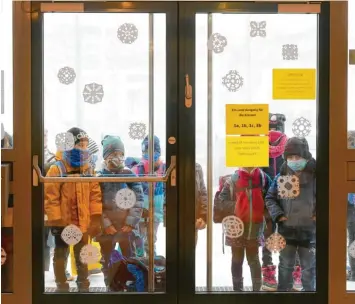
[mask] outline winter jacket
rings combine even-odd
[[[284,163],[283,154],[287,140],[287,136],[284,134],[278,131],[270,131],[269,134],[269,167],[263,168],[263,170],[272,180],[280,171],[280,169],[283,163]]]
[[[154,222],[159,223],[164,222],[164,215],[165,193],[165,183],[161,182],[155,182],[157,183],[152,183],[154,188],[153,192],[154,198]],[[137,165],[132,168],[132,170],[136,175],[140,176],[144,176],[149,174],[149,164],[148,160],[142,159]],[[143,182],[142,184],[144,199],[143,209],[149,210],[149,183]],[[164,162],[160,162],[158,166],[155,169],[155,174],[159,176],[164,175],[166,167]],[[140,220],[144,221],[145,219]]]
[[[278,222],[279,225],[279,233],[287,240],[302,241],[315,242],[316,222],[311,218],[316,215],[316,177],[315,173],[316,167],[316,161],[312,159],[308,161],[308,162],[304,170],[297,174],[290,169],[285,162],[281,168],[280,174],[275,177],[265,199],[266,200],[266,204],[273,221]],[[280,186],[279,177],[285,175],[297,175],[299,180],[299,195],[295,198],[280,198],[278,191]],[[286,221],[280,222],[278,220],[282,217],[287,217]]]
[[[219,199],[221,202],[221,208],[223,208],[226,215],[235,215],[243,221],[244,225],[244,230],[243,235],[239,238],[226,238],[226,246],[244,246],[251,241],[257,242],[262,233],[264,218],[264,195],[267,191],[271,182],[270,178],[258,168],[253,169],[250,173],[242,168],[236,171],[226,182],[222,190],[219,195]]]
[[[196,191],[195,198],[195,213],[196,219],[202,218],[206,223],[207,219],[207,212],[208,202],[207,191],[204,180],[202,168],[200,164],[196,163],[195,171],[196,175],[196,188],[195,186]]]
[[[120,231],[123,226],[130,226],[134,228],[136,227],[140,220],[142,215],[142,208],[144,203],[142,186],[140,182],[124,183],[106,183],[104,182],[100,184],[102,194],[103,210],[103,227],[106,228],[113,225],[117,231]],[[118,191],[125,188],[128,188],[134,191],[136,197],[136,201],[133,207],[129,209],[125,210],[118,207],[115,200],[116,195]],[[108,176],[131,177],[136,175],[129,169],[125,167],[121,172],[115,173],[111,172],[104,168],[101,172],[99,172],[98,176]]]
[[[87,232],[90,225],[91,216],[102,214],[102,210],[101,191],[98,183],[88,182],[80,182],[76,183],[44,183],[44,197],[45,195],[44,207],[48,220],[47,224],[50,226],[56,221],[55,226],[60,226],[64,227],[70,224],[74,224],[78,226],[83,233]],[[70,166],[65,160],[60,160],[65,167],[66,173],[72,177],[81,176],[80,171],[86,172],[89,168],[89,164],[79,168],[80,172]],[[50,168],[46,176],[51,177],[62,177],[62,170],[59,168],[58,163],[54,163]],[[57,159],[59,158],[60,154],[57,154]],[[59,220],[61,224],[57,224]]]

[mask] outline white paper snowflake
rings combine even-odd
[[[230,238],[238,238],[242,236],[244,232],[244,224],[241,220],[241,219],[235,216],[226,216],[222,221],[222,228],[224,232],[225,235]]]
[[[348,248],[348,252],[351,257],[355,259],[355,241],[353,241]]]
[[[267,239],[265,245],[268,250],[273,253],[278,253],[282,251],[285,248],[286,244],[286,240],[277,232],[276,232],[272,234]]]
[[[129,137],[134,140],[142,140],[145,138],[146,132],[146,125],[143,123],[139,123],[135,122],[137,123],[131,123],[129,127]]]
[[[69,245],[75,245],[79,243],[82,238],[83,234],[80,229],[76,226],[72,224],[64,228],[61,234],[61,237],[64,242]]]
[[[136,196],[133,190],[132,190],[128,188],[125,188],[121,189],[116,193],[115,200],[117,207],[124,210],[132,208],[136,202]]]
[[[76,74],[74,69],[70,67],[64,67],[60,69],[57,76],[60,82],[61,83],[67,85],[68,85],[74,82],[75,78],[76,78]]]
[[[103,86],[99,84],[95,83],[91,83],[85,85],[83,92],[84,101],[91,104],[95,104],[101,102],[104,96],[104,93]]]
[[[68,151],[73,149],[75,144],[75,140],[73,134],[69,132],[63,132],[56,135],[55,143],[58,151]]]
[[[282,55],[284,60],[298,60],[298,46],[294,44],[287,44],[282,46]]]
[[[5,131],[3,123],[1,123],[1,140],[3,140],[5,136]]]
[[[279,176],[277,181],[278,183],[278,193],[279,197],[283,199],[287,198],[292,199],[297,198],[300,192],[299,183],[299,178],[295,175],[282,175],[280,176]]]
[[[311,122],[308,120],[302,117],[300,117],[293,122],[292,127],[292,131],[295,136],[299,138],[303,138],[309,135],[311,131]]]
[[[84,245],[80,252],[80,261],[84,264],[93,264],[99,262],[100,258],[101,258],[100,251],[99,249],[91,244]]]
[[[134,24],[130,23],[124,23],[119,27],[117,32],[117,36],[120,41],[125,44],[132,44],[138,37],[138,30],[136,26]]]
[[[250,32],[250,36],[253,37],[259,36],[264,38],[265,36],[266,38],[266,21],[262,21],[258,23],[259,22],[253,21],[251,21],[250,24],[250,28],[251,28]]]
[[[1,249],[1,265],[4,265],[6,261],[7,257],[6,251],[2,248]]]
[[[218,33],[215,33],[210,36],[210,37],[207,44],[209,50],[213,51],[215,53],[220,53],[224,51],[224,49],[227,45],[227,38]]]
[[[243,85],[244,80],[236,70],[230,70],[228,74],[225,75],[222,79],[222,84],[231,92],[235,92],[240,89]]]

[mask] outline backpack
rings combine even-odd
[[[148,264],[149,262],[147,258],[125,258],[118,250],[113,250],[110,260],[109,265],[108,278],[110,291],[119,292],[125,291],[126,292],[148,292]],[[165,292],[166,272],[165,264],[166,265],[165,257],[160,256],[156,256],[154,269],[155,275],[155,292]]]
[[[236,183],[238,182],[239,176],[237,173],[232,175],[227,175],[219,177],[219,188],[215,194],[214,198],[213,215],[213,219],[214,223],[221,223],[226,216],[233,215],[236,209],[236,198],[237,200],[236,193],[246,190],[244,189],[236,189]],[[258,188],[264,189],[268,182],[268,177],[259,167],[260,177],[260,184],[256,186],[251,187],[247,187],[247,189]],[[220,197],[221,192],[226,183],[228,183],[230,189],[229,200],[221,200]]]

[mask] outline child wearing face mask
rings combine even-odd
[[[100,244],[102,256],[101,264],[106,286],[109,288],[111,282],[109,282],[109,265],[111,253],[115,248],[116,242],[118,242],[123,256],[128,257],[133,257],[135,253],[131,245],[131,241],[139,234],[137,227],[142,216],[143,196],[142,186],[140,182],[120,183],[105,183],[100,183],[103,199],[103,225],[104,231],[103,235],[97,238]],[[135,175],[131,170],[124,165],[125,155],[125,150],[124,145],[120,137],[107,135],[102,141],[103,151],[104,167],[98,176],[106,176],[134,177]],[[118,194],[124,192],[123,189],[129,189],[133,191],[131,194],[135,196],[132,206],[126,206],[121,203],[125,202],[119,199],[123,197]]]
[[[284,156],[285,161],[280,170],[280,172],[275,178],[266,196],[266,204],[273,221],[278,223],[278,232],[286,239],[286,246],[280,253],[278,287],[278,291],[288,291],[292,290],[292,273],[294,268],[296,252],[298,253],[302,270],[302,285],[304,291],[315,291],[315,267],[316,259],[315,255],[316,213],[316,162],[312,157],[309,148],[307,140],[294,137],[288,140],[285,147]],[[284,183],[289,177],[294,186],[289,191],[289,187],[280,187],[281,183]]]
[[[82,263],[80,257],[80,251],[88,243],[89,235],[93,237],[100,233],[101,216],[102,212],[101,193],[99,184],[90,182],[68,183],[44,183],[44,190],[45,200],[44,204],[45,212],[48,218],[47,224],[50,228],[55,240],[53,263],[57,292],[69,292],[69,286],[65,271],[69,252],[67,243],[62,239],[61,234],[65,227],[72,224],[78,227],[83,234],[81,241],[74,246],[74,252],[78,276],[76,282],[80,292],[88,292],[90,283],[88,279],[88,269],[87,265]],[[89,138],[86,132],[79,128],[74,127],[67,131],[73,136],[75,145],[72,149],[61,153],[61,157],[50,168],[46,176],[51,177],[63,177],[68,176],[73,177],[87,175],[91,172],[88,148]]]
[[[144,194],[143,217],[140,223],[140,239],[136,241],[137,256],[144,256],[149,254],[148,232],[149,230],[149,184],[143,181],[142,185]],[[165,187],[165,183],[158,182],[152,183],[153,187],[154,205],[154,227],[154,233],[153,237],[154,241],[154,255],[156,255],[155,244],[157,240],[157,233],[159,226],[164,220]],[[139,163],[131,169],[132,171],[139,176],[144,176],[149,174],[149,160],[148,153],[149,149],[148,144],[148,136],[142,141],[142,157]],[[153,158],[154,173],[157,175],[163,175],[166,168],[165,163],[160,159],[161,153],[160,141],[158,137],[154,135],[153,149],[154,153]]]

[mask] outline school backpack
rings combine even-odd
[[[236,199],[237,201],[236,193],[241,192],[248,189],[250,190],[253,188],[260,188],[263,190],[268,183],[269,185],[269,177],[260,169],[258,169],[260,173],[260,185],[250,185],[246,188],[240,189],[236,189],[236,183],[238,182],[239,176],[238,174],[229,175],[221,176],[219,179],[219,188],[215,194],[214,198],[213,215],[213,219],[214,223],[221,223],[225,217],[230,215],[234,215],[236,208]],[[224,186],[229,184],[229,200],[221,200],[220,195]],[[240,206],[239,205],[240,209],[245,209],[247,206]]]

